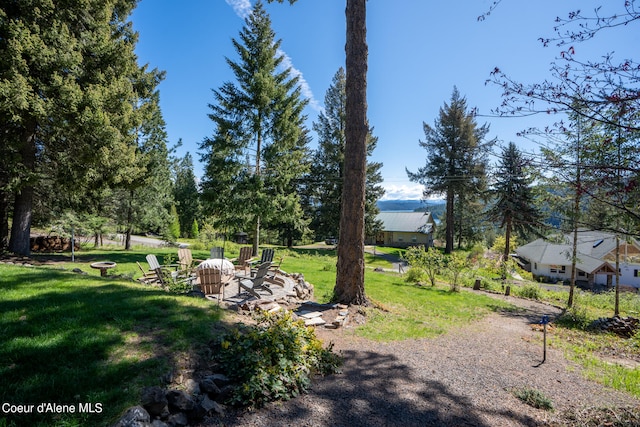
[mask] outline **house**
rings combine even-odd
[[[433,246],[433,242],[435,229],[435,222],[430,212],[381,212],[377,215],[376,219],[382,222],[382,231],[375,236],[369,237],[367,243],[385,246],[403,247],[423,245],[427,247]]]
[[[616,267],[616,235],[609,233],[579,230],[577,240],[576,281],[582,286],[589,288],[609,288],[615,285]],[[573,233],[564,236],[556,243],[539,239],[520,247],[516,251],[519,258],[525,261],[525,269],[533,274],[534,278],[569,281],[571,277],[571,261],[573,250]],[[619,242],[619,261],[620,285],[640,288],[640,246],[636,240],[632,239],[628,241],[623,238]]]

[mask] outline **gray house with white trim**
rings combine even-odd
[[[576,280],[586,287],[610,287],[615,285],[616,265],[616,238],[613,234],[595,231],[582,231],[578,232],[577,242]],[[525,261],[525,269],[531,272],[536,279],[541,278],[568,281],[571,277],[571,264],[573,241],[573,234],[563,235],[559,242],[552,242],[539,239],[520,247],[516,251],[519,258]],[[629,241],[621,239],[619,243],[620,285],[640,288],[640,246],[634,238]]]
[[[367,243],[384,246],[403,247],[416,246],[423,245],[427,248],[433,246],[434,235],[435,231],[435,222],[430,212],[398,212],[388,211],[379,213],[376,218],[383,223],[382,231],[375,236],[371,236],[367,238]]]

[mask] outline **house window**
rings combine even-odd
[[[634,272],[633,277],[639,277],[639,273],[638,275],[639,270],[638,269],[634,269]]]
[[[537,270],[538,268],[537,263],[534,263],[534,269]]]
[[[412,242],[415,242],[413,243],[417,242],[417,238],[414,234],[414,236],[412,236]]]
[[[578,271],[578,276],[581,277],[585,277],[586,273],[585,275],[585,272],[581,271]]]
[[[551,265],[550,268],[550,273],[557,273],[558,271],[557,266],[555,265]]]
[[[566,274],[566,266],[562,265],[564,266],[561,266],[560,272],[564,274],[565,272]]]

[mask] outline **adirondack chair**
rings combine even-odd
[[[238,257],[229,260],[234,263],[236,270],[244,270],[245,276],[250,268],[250,265],[248,261],[251,259],[252,251],[252,247],[248,246],[240,247],[240,252]]]
[[[193,259],[191,249],[187,248],[179,248],[178,251],[178,265],[181,270],[185,270],[192,271],[195,262],[201,262],[204,260],[197,259]]]
[[[140,282],[146,284],[158,284],[157,273],[154,271],[145,271],[140,262],[136,261],[136,263],[142,273],[141,277],[137,279]]]
[[[266,248],[262,250],[261,257],[259,260],[255,259],[249,260],[249,264],[253,266],[255,264],[261,265],[262,264],[268,262],[270,263],[273,262],[274,254],[275,253],[274,249],[270,248]],[[252,275],[255,271],[254,268],[253,270],[252,268]]]
[[[224,257],[224,248],[220,247],[212,247],[210,251],[211,259],[223,259]]]
[[[161,265],[157,259],[156,254],[149,254],[145,257],[148,263],[151,271],[155,272],[156,278],[158,283],[162,286],[167,286],[171,282],[175,283],[186,282],[190,282],[191,278],[187,276],[181,275],[176,272],[171,273],[170,268],[174,268],[178,266],[177,264],[167,265]]]
[[[155,254],[148,254],[146,257],[147,262],[151,271],[155,273],[155,279],[158,284],[165,286],[166,284],[166,279],[167,275],[165,272],[165,267],[160,264]]]
[[[260,294],[257,291],[259,290],[268,292],[269,294],[273,294],[273,291],[265,284],[265,280],[271,264],[270,262],[263,263],[257,268],[255,276],[251,278],[245,278],[239,280],[239,286],[250,294],[254,296],[259,299],[261,298]]]
[[[216,268],[200,268],[196,270],[197,278],[197,284],[202,292],[206,295],[218,295],[218,305],[224,298],[224,290],[225,284],[223,281],[222,275],[220,270]]]

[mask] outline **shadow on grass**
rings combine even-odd
[[[138,403],[141,388],[161,384],[162,376],[184,366],[184,360],[198,360],[198,354],[212,338],[216,326],[220,324],[221,312],[217,306],[138,285],[129,285],[42,268],[14,268],[0,282],[0,402],[19,405],[38,404],[48,402],[69,405],[76,413],[15,415],[0,412],[0,426],[3,416],[19,425],[108,425],[127,407]],[[79,413],[80,405],[89,403],[101,405],[100,413]]]
[[[476,426],[491,426],[483,420],[483,414],[489,414],[503,419],[504,425],[537,425],[537,421],[528,416],[507,411],[474,408],[470,399],[455,392],[444,383],[429,378],[429,369],[416,370],[408,366],[397,356],[366,351],[345,351],[343,373],[315,380],[309,397],[304,396],[278,405],[271,405],[266,408],[271,426],[309,425],[314,426]],[[225,425],[241,426],[252,423],[251,414],[225,420]],[[319,405],[311,404],[310,400]]]

